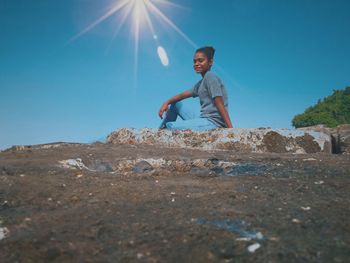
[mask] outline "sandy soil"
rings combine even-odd
[[[350,262],[350,157],[345,155],[310,154],[306,155],[276,154],[243,154],[221,151],[217,152],[120,145],[67,145],[56,147],[30,147],[20,150],[11,150],[0,153],[0,262],[328,262]],[[228,174],[219,169],[199,169],[194,166],[187,172],[177,172],[170,169],[161,169],[143,172],[113,172],[113,162],[124,158],[131,159],[142,158],[193,159],[198,158],[235,163]],[[99,172],[86,169],[72,169],[60,167],[58,161],[81,158],[88,167],[96,167],[96,163],[105,165]]]

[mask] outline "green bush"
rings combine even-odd
[[[332,95],[327,97],[322,100],[319,100],[317,104],[313,106],[308,108],[301,114],[295,116],[292,121],[292,125],[297,128],[311,126],[315,125],[322,124],[328,127],[335,127],[341,124],[350,124],[350,87],[348,87],[344,90],[334,90]]]

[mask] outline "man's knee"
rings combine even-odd
[[[179,101],[175,103],[174,106],[177,112],[181,112],[180,111],[183,106],[183,103],[180,101]]]

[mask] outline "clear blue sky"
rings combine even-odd
[[[157,47],[150,31],[141,24],[139,45],[137,86],[134,80],[134,41],[130,24],[132,17],[128,17],[124,26],[113,40],[114,33],[123,14],[117,13],[73,41],[69,40],[104,14],[115,0],[0,0],[0,150],[15,144],[32,144],[59,141],[89,142],[102,137],[119,127],[157,127],[159,123],[158,110],[164,100],[191,87],[200,77],[193,72],[192,65],[194,47],[172,28],[150,13],[151,19],[160,44],[168,54],[169,66],[163,66],[157,54]],[[244,128],[258,127],[291,128],[291,118],[322,98],[331,94],[334,89],[342,89],[350,85],[350,0],[177,0],[169,1],[183,7],[173,7],[154,0],[154,4],[168,17],[198,46],[212,45],[217,49],[215,61],[219,66],[212,69],[224,80],[229,94],[229,110],[234,126]]]

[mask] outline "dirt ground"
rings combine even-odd
[[[277,262],[350,262],[350,155],[309,154],[305,155],[281,154],[243,154],[224,151],[212,152],[183,149],[171,149],[148,146],[64,144],[56,147],[30,147],[0,152],[0,262]],[[193,166],[189,172],[174,172],[171,168],[129,172],[113,172],[113,161],[124,159],[158,158],[191,160],[197,158],[235,163],[227,173],[215,168],[208,170]],[[59,161],[80,158],[89,167],[104,164],[105,169],[94,170],[65,168],[59,165]]]

